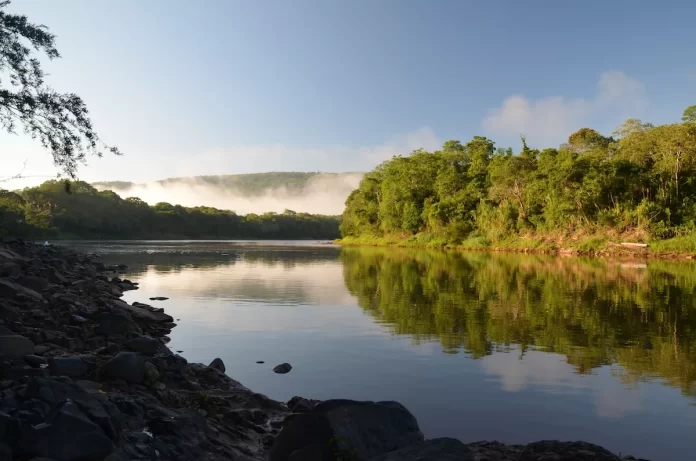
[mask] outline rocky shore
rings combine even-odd
[[[225,375],[225,366],[219,358],[208,365],[190,363],[167,348],[168,335],[176,325],[163,310],[138,302],[129,304],[120,299],[124,291],[138,289],[137,284],[118,277],[125,267],[104,265],[97,256],[78,253],[62,247],[36,245],[15,241],[0,245],[0,460],[69,461],[184,460],[357,461],[474,460],[478,461],[547,460],[627,460],[600,447],[583,442],[542,441],[526,445],[506,445],[495,442],[462,443],[454,439],[442,438],[425,441],[414,416],[397,402],[316,401],[297,397],[284,404],[257,393]]]

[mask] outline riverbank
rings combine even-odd
[[[41,457],[57,460],[205,459],[210,460],[389,460],[444,459],[461,460],[574,459],[617,460],[622,459],[597,446],[584,443],[539,442],[525,446],[510,446],[495,442],[465,444],[449,438],[425,441],[416,420],[407,409],[395,402],[370,403],[332,400],[321,402],[296,397],[286,404],[258,394],[225,375],[225,365],[218,358],[209,365],[192,364],[166,347],[175,320],[161,309],[137,302],[129,304],[120,299],[126,290],[138,290],[138,285],[118,276],[124,266],[105,266],[97,256],[78,253],[58,246],[40,246],[15,242],[0,246],[0,390],[0,459],[29,459]]]
[[[344,237],[333,242],[340,245],[367,246],[390,246],[471,251],[510,252],[525,253],[625,257],[636,257],[670,259],[696,259],[696,234],[669,239],[648,241],[648,243],[636,242],[629,236],[602,236],[598,235],[569,237],[560,235],[526,236],[511,237],[493,241],[484,237],[473,237],[456,244],[450,243],[440,238],[428,234],[394,235],[383,236],[365,235],[357,237]]]

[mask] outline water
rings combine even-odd
[[[128,278],[141,283],[141,290],[126,293],[126,301],[145,301],[154,296],[169,296],[169,301],[151,303],[163,307],[178,320],[169,346],[191,361],[208,363],[217,356],[223,359],[229,375],[251,388],[281,401],[296,395],[321,399],[399,400],[415,414],[426,437],[448,436],[470,441],[489,439],[519,444],[542,439],[587,440],[612,450],[658,460],[693,459],[696,447],[696,270],[694,262],[632,261],[374,248],[345,248],[301,242],[150,242],[73,242],[71,246],[103,254],[107,262],[129,264]],[[290,362],[294,369],[287,375],[275,375],[270,369],[282,362]]]

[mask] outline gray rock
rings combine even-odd
[[[371,459],[370,461],[429,461],[433,460],[442,461],[474,461],[474,456],[471,450],[458,440],[450,438],[437,438],[418,444],[406,447]]]
[[[104,433],[100,427],[91,421],[73,401],[67,401],[52,412],[47,422],[34,427],[33,434],[34,439],[33,454],[40,456],[50,457],[58,461],[89,460],[101,460],[110,454],[114,447],[111,441]]]
[[[92,363],[88,362],[81,357],[77,356],[71,357],[55,357],[49,361],[49,369],[52,375],[57,376],[65,376],[76,379],[83,378],[87,376],[96,366]]]
[[[0,319],[8,321],[13,321],[17,320],[21,318],[21,312],[15,307],[8,305],[4,303],[0,302]]]
[[[13,456],[11,448],[6,444],[4,443],[0,443],[0,461],[11,461],[13,460]]]
[[[16,277],[20,275],[22,271],[21,270],[21,266],[14,262],[8,261],[0,264],[0,276]]]
[[[34,348],[34,354],[41,355],[51,350],[51,347],[43,345],[36,345]]]
[[[295,451],[311,445],[322,447],[330,447],[357,461],[366,461],[383,454],[422,442],[423,436],[414,417],[407,409],[397,402],[360,402],[348,400],[328,400],[315,405],[311,412],[297,414],[287,421],[275,441],[270,453],[270,461],[288,461]]]
[[[130,340],[125,343],[125,346],[129,349],[133,351],[138,352],[144,355],[151,356],[155,355],[159,349],[161,345],[159,341],[153,338],[146,336],[135,338]]]
[[[95,330],[96,334],[109,335],[123,334],[130,330],[132,321],[124,313],[104,312],[96,314],[95,319],[99,324]]]
[[[44,278],[31,275],[28,275],[21,278],[18,283],[25,287],[35,291],[40,292],[44,290],[48,285],[48,281]]]
[[[22,358],[28,355],[34,354],[34,344],[32,341],[25,337],[17,335],[0,335],[0,356],[4,356],[6,358]]]
[[[122,379],[133,384],[139,384],[143,382],[145,377],[145,361],[137,353],[131,352],[120,352],[103,366],[103,371],[106,376],[115,379]]]
[[[38,301],[40,301],[44,299],[42,295],[31,289],[25,287],[19,284],[4,279],[0,281],[0,298],[12,298],[20,294],[24,295]]]
[[[168,297],[158,296],[156,297],[151,297],[148,299],[153,300],[162,301],[170,299]]]
[[[35,368],[38,368],[48,363],[46,359],[42,357],[35,355],[31,354],[33,355],[28,355],[24,357],[24,360],[31,366]]]
[[[615,455],[602,447],[585,442],[564,442],[551,440],[531,443],[526,446],[519,458],[519,461],[535,461],[539,460],[560,461],[621,461],[621,458]]]
[[[208,365],[211,369],[212,368],[216,369],[223,373],[225,373],[225,366],[223,362],[220,358],[216,358]]]
[[[88,319],[79,315],[71,315],[71,321],[76,324],[83,324],[88,322]]]
[[[285,374],[291,371],[292,367],[289,363],[283,363],[273,368],[273,372],[280,374]]]

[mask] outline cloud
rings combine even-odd
[[[504,100],[502,106],[491,110],[483,122],[483,129],[495,135],[515,136],[523,134],[534,142],[556,143],[565,140],[569,134],[589,124],[595,124],[597,129],[613,129],[621,119],[634,116],[643,111],[647,104],[645,84],[619,71],[609,71],[601,74],[597,83],[596,94],[590,98],[568,98],[561,96],[546,97],[533,100],[519,95],[510,96]]]

